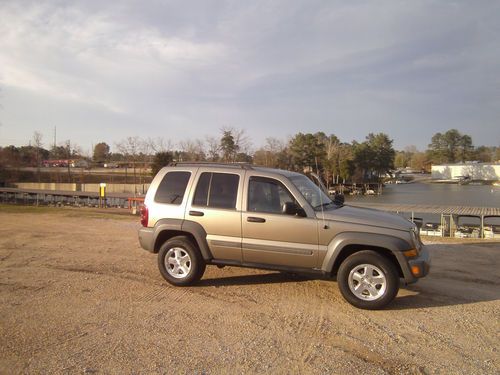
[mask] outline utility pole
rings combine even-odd
[[[70,169],[71,159],[71,147],[70,140],[68,140],[67,143],[67,159],[68,177],[68,183],[71,183],[71,173]]]

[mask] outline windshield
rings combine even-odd
[[[331,199],[317,186],[308,178],[304,175],[297,175],[289,178],[294,185],[301,193],[311,206],[316,209],[321,208],[322,205],[326,206],[333,203]]]

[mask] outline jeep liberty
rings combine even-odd
[[[421,242],[416,225],[400,216],[380,211],[343,205],[343,200],[333,200],[306,176],[300,173],[241,164],[197,163],[173,163],[160,170],[152,181],[141,210],[140,246],[157,255],[160,273],[169,283],[179,286],[190,285],[200,280],[207,265],[249,267],[306,274],[321,278],[336,278],[341,294],[350,304],[362,309],[380,309],[392,301],[398,293],[400,282],[413,283],[428,273],[430,266],[429,252]]]

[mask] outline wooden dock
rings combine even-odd
[[[56,190],[49,190],[27,189],[0,187],[0,203],[9,203],[29,205],[64,205],[85,206],[96,207],[102,205],[112,207],[130,207],[130,203],[128,200],[131,194],[123,193],[110,193],[100,202],[99,192],[66,191]]]
[[[440,214],[451,215],[466,216],[489,217],[500,217],[500,207],[480,207],[458,206],[425,205],[409,204],[390,204],[347,201],[347,205],[370,208],[386,211],[400,213],[417,213]]]
[[[500,238],[500,233],[497,225],[485,225],[485,219],[494,218],[500,218],[500,207],[482,207],[460,206],[423,205],[409,204],[389,204],[365,202],[348,202],[347,204],[353,206],[369,208],[401,214],[408,214],[411,221],[415,222],[420,229],[422,234],[446,237],[498,238]],[[422,218],[416,217],[422,214],[435,214],[440,216],[439,229],[426,230],[422,227],[424,223]],[[478,218],[480,222],[475,230],[469,227],[469,231],[463,232],[464,229],[459,225],[460,217],[473,217]]]

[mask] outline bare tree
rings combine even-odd
[[[220,156],[219,157],[220,148],[220,144],[218,139],[214,137],[210,136],[206,136],[206,143],[208,158],[209,161],[216,162],[219,160]]]
[[[276,138],[270,137],[266,139],[266,144],[261,148],[254,153],[254,161],[255,163],[269,167],[277,168],[280,165],[279,160],[280,156],[286,148],[285,142]]]
[[[239,130],[235,130],[234,137],[235,141],[239,148],[239,151],[245,153],[250,153],[251,145],[250,137],[247,135],[244,129],[237,129]]]
[[[153,151],[154,153],[172,151],[173,147],[173,143],[170,139],[166,140],[162,137],[158,138],[154,138],[148,137],[145,141],[148,145],[149,149]]]
[[[180,148],[184,155],[187,161],[201,161],[205,160],[205,154],[203,141],[199,139],[193,140],[188,140],[180,142]]]
[[[66,151],[67,166],[68,176],[68,182],[71,182],[71,169],[70,171],[71,163],[71,142],[70,140],[66,140],[64,143],[64,147]]]
[[[37,176],[38,181],[40,184],[40,149],[41,149],[43,145],[42,140],[43,137],[41,133],[37,131],[35,131],[32,139],[35,149],[36,156]]]
[[[137,181],[136,164],[141,150],[144,145],[144,143],[139,136],[134,136],[132,137],[128,137],[121,141],[115,144],[120,153],[124,155],[128,163],[132,162],[133,167],[134,185],[134,195],[138,194],[137,193]]]
[[[266,137],[266,143],[264,147],[265,150],[273,153],[277,153],[282,151],[282,150],[286,148],[286,146],[285,142],[277,138],[272,137],[268,137],[267,139]]]
[[[245,129],[237,129],[233,127],[224,127],[220,130],[222,134],[229,133],[232,135],[235,144],[239,152],[246,153],[250,153],[251,145],[250,137],[246,133]]]
[[[339,154],[340,150],[340,140],[333,134],[324,138],[324,145],[325,143],[326,160],[325,177],[327,184],[327,188],[329,188],[330,180],[330,171],[331,173],[332,183],[335,183],[335,175],[338,176],[340,168],[340,158]]]
[[[156,154],[170,152],[173,148],[173,144],[170,139],[166,140],[163,137],[155,138],[148,137],[148,138],[144,140],[144,146],[143,148],[145,163],[144,167],[147,171],[146,160],[151,168],[155,160],[154,159]]]

